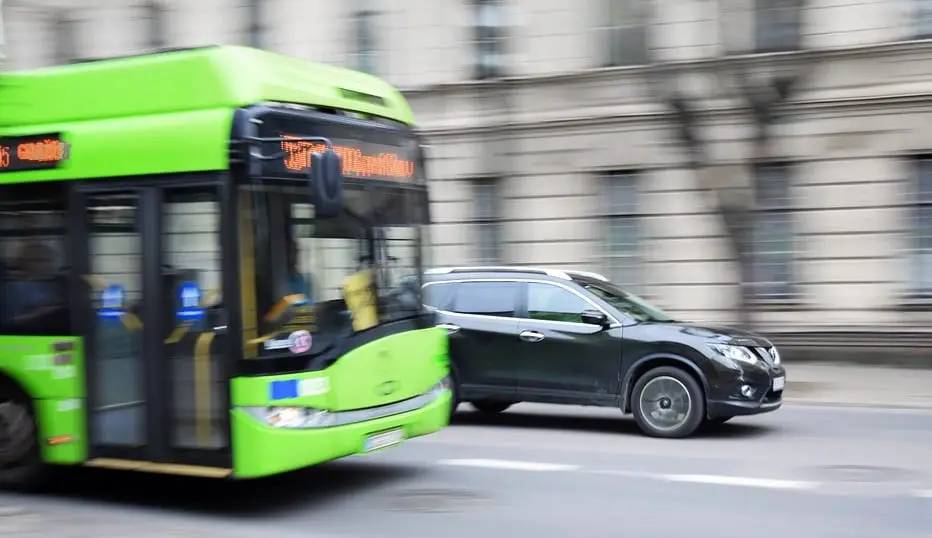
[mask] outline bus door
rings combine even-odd
[[[229,427],[226,345],[226,312],[222,294],[221,185],[167,186],[107,182],[104,186],[78,186],[73,196],[76,219],[75,270],[86,286],[76,299],[76,310],[81,313],[87,360],[89,464],[208,476],[223,475],[231,465]]]

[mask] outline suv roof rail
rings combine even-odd
[[[593,272],[572,270],[567,270],[566,273],[572,276],[574,275],[579,276],[586,277],[606,282],[610,282],[608,278],[601,274]]]
[[[545,274],[552,277],[567,280],[572,280],[568,272],[560,270],[541,268],[518,266],[458,266],[456,267],[449,267],[433,268],[425,270],[425,274],[444,274],[474,272],[512,272],[538,274]]]

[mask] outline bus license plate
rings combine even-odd
[[[780,391],[784,389],[785,383],[785,377],[781,376],[773,379],[773,390],[776,391]]]
[[[364,446],[364,451],[369,452],[378,450],[401,443],[404,439],[404,431],[401,429],[397,429],[369,436],[365,441]]]

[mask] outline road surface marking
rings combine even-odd
[[[807,481],[772,479],[731,476],[711,475],[661,475],[663,480],[674,482],[681,482],[736,486],[776,489],[813,489],[819,485],[814,482]]]
[[[552,472],[583,471],[588,473],[635,478],[640,478],[660,480],[671,482],[694,483],[776,489],[813,489],[818,487],[818,483],[806,481],[743,477],[735,476],[645,473],[636,471],[614,470],[589,470],[577,465],[510,460],[488,459],[447,459],[437,462],[441,465],[538,472]]]
[[[581,468],[577,465],[573,465],[550,463],[524,461],[489,459],[450,459],[438,461],[442,465],[473,467],[477,467],[493,469],[502,469],[537,472],[574,471]]]
[[[788,480],[715,475],[688,475],[645,473],[633,471],[611,470],[595,470],[588,473],[637,478],[642,478],[660,480],[671,482],[696,483],[706,484],[781,489],[815,489],[820,484],[813,482]]]
[[[820,488],[823,484],[813,481],[721,475],[691,474],[668,474],[606,469],[586,469],[579,465],[513,460],[489,459],[447,459],[436,462],[441,465],[536,472],[562,472],[575,471],[591,474],[664,481],[668,482],[701,484],[783,490],[814,490]],[[932,489],[927,490],[915,490],[911,492],[913,497],[932,499]]]
[[[658,475],[644,472],[620,470],[585,470],[585,472],[593,474],[616,476],[634,478],[653,479],[657,479]]]

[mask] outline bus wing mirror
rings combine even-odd
[[[315,207],[315,215],[321,217],[335,217],[341,213],[343,206],[343,190],[342,159],[338,154],[328,147],[324,152],[312,154],[309,176],[310,186]]]

